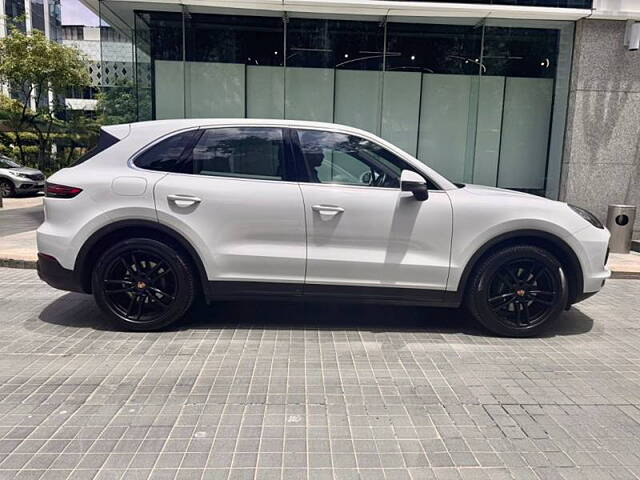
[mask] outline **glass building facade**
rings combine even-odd
[[[134,40],[135,84],[138,120],[206,117],[298,119],[340,123],[370,131],[403,148],[453,181],[468,182],[521,190],[554,198],[558,195],[574,22],[418,18],[389,21],[370,17],[344,17],[322,18],[318,15],[236,15],[189,12],[186,8],[178,12],[134,10],[131,36]]]
[[[26,11],[25,4],[24,0],[4,0],[4,9],[6,21],[8,26],[17,28],[22,31],[26,31],[26,26],[25,19]]]
[[[587,9],[592,8],[593,0],[417,0],[426,2],[435,1],[443,3],[483,4],[521,6],[550,7],[565,8],[576,8]]]

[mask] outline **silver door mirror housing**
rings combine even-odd
[[[425,201],[428,197],[428,188],[426,180],[416,172],[408,170],[403,170],[401,174],[400,185],[401,183],[401,191],[406,192],[411,192],[417,201]]]

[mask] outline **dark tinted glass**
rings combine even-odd
[[[483,62],[483,74],[512,77],[547,78],[554,78],[557,65],[557,57],[559,37],[559,31],[554,29],[511,28],[500,27],[485,27]]]
[[[363,138],[340,133],[310,130],[299,130],[298,135],[301,149],[308,169],[310,181],[314,183],[329,183],[351,185],[398,188],[401,171],[406,167],[404,162],[378,145]]]
[[[232,63],[273,66],[282,65],[283,61],[283,34],[284,30],[282,18],[278,17],[264,17],[191,14],[186,23],[186,51],[187,61],[194,61]]]
[[[246,128],[223,128],[206,130],[193,148],[190,160],[185,163],[185,170],[196,174],[205,175],[272,180],[284,180],[284,150],[282,130],[277,128]]]
[[[25,5],[24,0],[7,0],[5,3],[5,14],[7,18],[7,22],[8,26],[15,27],[22,31],[26,31],[25,16]]]
[[[357,70],[380,70],[383,59],[384,30],[379,22],[347,21],[312,19],[291,18],[287,26],[287,66],[299,67],[338,68]]]
[[[61,13],[61,9],[60,0],[48,0],[48,13],[49,29],[49,33],[51,40],[56,41],[60,41],[62,38]]]
[[[428,73],[471,74],[478,74],[480,60],[482,29],[471,26],[427,24],[389,23],[387,33],[387,52],[386,71],[414,71]]]
[[[72,167],[81,164],[110,147],[120,140],[101,129],[97,145],[75,161],[75,162],[70,165]]]
[[[144,45],[150,52],[151,57],[157,60],[183,60],[183,53],[182,14],[175,12],[138,12],[136,17],[136,28],[144,36],[139,42],[148,42],[148,46]]]
[[[200,133],[196,129],[191,131],[180,133],[172,136],[158,143],[151,147],[135,159],[134,163],[137,167],[153,170],[169,172],[177,172],[182,170],[179,160],[186,149],[191,146],[195,138]]]
[[[45,23],[44,0],[31,0],[31,10],[32,28],[37,29],[43,32],[45,31]]]

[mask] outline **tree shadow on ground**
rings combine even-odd
[[[217,329],[221,328],[242,329],[296,330],[327,330],[448,334],[463,334],[473,336],[492,337],[491,333],[478,325],[466,310],[435,308],[343,303],[260,301],[236,301],[232,302],[220,302],[210,306],[197,306],[183,319],[165,330],[171,332],[194,329]],[[89,328],[97,330],[112,330],[105,316],[97,307],[90,296],[72,293],[59,298],[46,306],[39,315],[40,320],[51,324],[76,328]],[[594,321],[575,307],[560,316],[540,337],[568,336],[587,333],[593,329]]]

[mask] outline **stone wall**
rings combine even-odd
[[[582,20],[577,22],[564,154],[563,159],[560,199],[587,208],[604,221],[608,204],[622,203],[640,206],[640,51],[630,52],[623,45],[625,26],[624,21]],[[635,224],[635,238],[640,237],[640,217]]]

